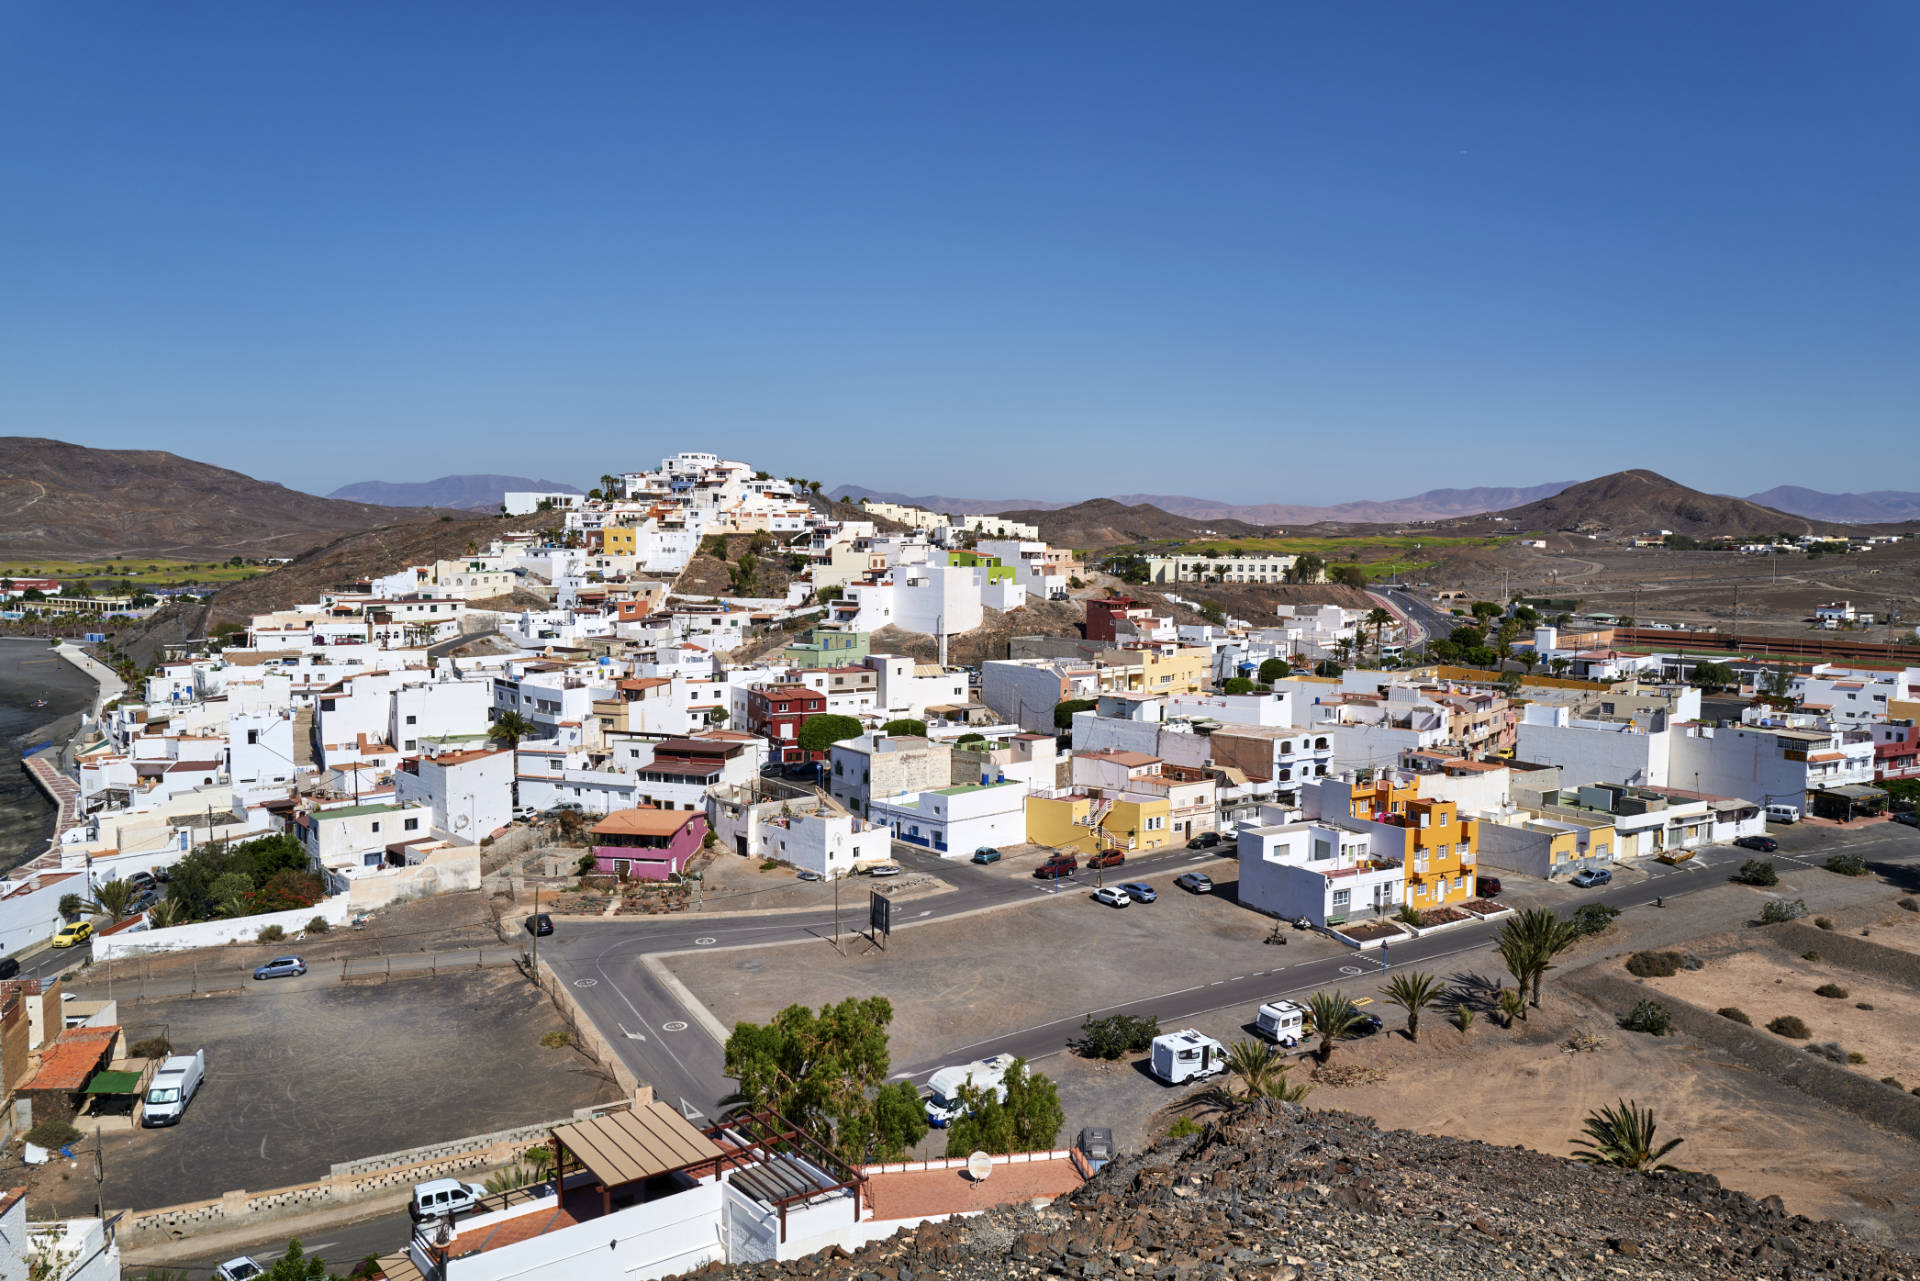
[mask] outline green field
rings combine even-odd
[[[1183,554],[1203,554],[1211,550],[1222,554],[1246,553],[1315,554],[1330,562],[1356,561],[1370,552],[1386,555],[1456,547],[1483,547],[1498,546],[1510,540],[1505,537],[1395,536],[1338,537],[1330,536],[1304,536],[1300,537],[1262,537],[1196,540],[1181,544],[1177,550]]]
[[[196,562],[157,558],[133,558],[108,560],[19,560],[0,565],[0,578],[19,577],[48,577],[61,581],[64,589],[85,580],[113,583],[128,581],[139,587],[161,587],[202,583],[228,583],[242,581],[269,571],[275,567],[259,564],[231,565],[226,563]]]

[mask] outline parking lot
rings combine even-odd
[[[562,1026],[545,997],[508,967],[478,973],[346,985],[317,975],[253,986],[236,995],[148,1002],[122,1007],[121,1018],[132,1039],[165,1031],[178,1052],[207,1051],[207,1080],[178,1126],[105,1137],[106,1204],[142,1208],[210,1198],[232,1189],[263,1190],[324,1177],[332,1163],[568,1115],[575,1107],[615,1097],[615,1089],[575,1050],[542,1048],[539,1037]],[[34,1204],[48,1216],[91,1209],[95,1195],[91,1171],[62,1178],[65,1168],[46,1167],[32,1190]]]

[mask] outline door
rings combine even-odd
[[[747,846],[747,840],[746,835],[742,834],[735,837],[736,850],[737,854],[744,856],[748,853]]]

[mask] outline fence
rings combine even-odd
[[[250,990],[254,960],[196,965],[188,972],[155,977],[138,956],[98,964],[89,976],[97,980],[104,978],[110,998],[125,1003]],[[352,957],[312,961],[309,969],[316,974],[335,973],[340,982],[384,982],[395,978],[428,977],[520,964],[525,954],[518,946],[503,946]]]

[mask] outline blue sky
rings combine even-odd
[[[1912,443],[1920,398],[1919,9],[1909,3],[1811,5],[1727,4],[1038,5],[12,4],[0,16],[0,433],[169,450],[320,492],[350,481],[491,470],[580,481],[681,448],[709,448],[789,474],[917,492],[1066,498],[1148,490],[1248,501],[1331,502],[1453,485],[1529,484],[1645,465],[1709,490],[1920,488]]]

